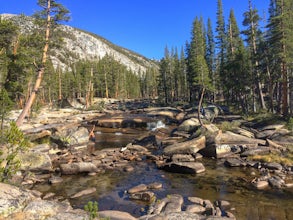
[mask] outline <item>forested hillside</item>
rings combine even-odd
[[[88,106],[94,97],[113,98],[133,98],[154,97],[157,95],[156,90],[157,85],[156,78],[158,74],[158,66],[156,61],[150,60],[138,54],[113,44],[105,39],[94,34],[65,25],[55,24],[52,29],[49,41],[48,60],[45,67],[45,72],[41,87],[38,93],[37,100],[34,107],[46,104],[55,105],[61,100],[65,98],[78,98],[86,100]],[[37,16],[33,17],[29,17],[22,15],[18,15],[2,14],[0,22],[0,43],[1,53],[0,58],[1,66],[0,79],[3,101],[8,108],[23,108],[25,103],[33,89],[33,85],[36,78],[35,74],[42,65],[42,59],[43,47],[45,43],[45,24],[43,18]],[[11,105],[7,105],[8,101]]]
[[[218,0],[216,27],[212,27],[214,21],[208,20],[204,21],[202,17],[196,17],[193,21],[190,40],[180,49],[166,47],[164,56],[160,61],[156,62],[113,44],[94,34],[63,25],[59,24],[55,18],[59,18],[53,10],[50,39],[46,40],[46,15],[44,11],[32,17],[6,15],[2,15],[0,22],[0,75],[1,93],[2,115],[11,108],[23,108],[31,93],[37,93],[37,99],[33,107],[49,104],[53,105],[65,98],[78,98],[86,100],[87,106],[91,105],[93,97],[114,98],[158,98],[166,104],[171,104],[178,101],[182,102],[197,103],[202,97],[204,102],[210,102],[228,105],[245,113],[251,112],[266,111],[288,115],[293,113],[293,86],[292,55],[293,39],[292,0],[271,0],[268,10],[268,16],[265,27],[260,25],[261,21],[258,11],[249,0],[242,21],[237,21],[232,8],[228,18],[224,18],[222,1]],[[36,91],[33,87],[36,77],[36,72],[45,67],[40,88]],[[49,42],[48,59],[44,67],[42,62],[44,51],[44,46]],[[66,15],[62,8],[59,13]]]
[[[271,0],[268,12],[268,17],[265,27],[260,26],[261,19],[257,9],[252,6],[252,0],[248,1],[247,10],[243,13],[243,21],[236,21],[233,9],[230,10],[229,18],[224,19],[222,1],[218,0],[216,27],[212,27],[212,23],[210,19],[205,23],[201,17],[196,17],[193,23],[191,39],[179,53],[177,48],[166,48],[164,57],[160,63],[160,74],[159,91],[166,103],[171,103],[176,100],[183,100],[191,102],[198,101],[203,91],[206,101],[222,103],[231,106],[245,113],[263,110],[287,115],[293,112],[293,74],[292,69],[293,25],[293,0]],[[239,28],[241,22],[243,29]]]

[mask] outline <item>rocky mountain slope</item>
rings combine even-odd
[[[101,37],[95,34],[74,28],[70,26],[64,25],[60,25],[58,28],[66,34],[63,34],[63,41],[64,43],[60,49],[54,51],[51,56],[51,59],[55,67],[59,66],[63,69],[65,69],[71,64],[77,61],[82,60],[88,60],[92,61],[102,59],[106,55],[112,56],[114,59],[124,65],[130,70],[136,73],[145,72],[147,68],[153,67],[158,68],[155,62],[144,57],[143,56],[129,50],[116,45]],[[33,18],[28,16],[8,14],[1,14],[1,19],[8,19],[14,22],[19,25],[22,33],[30,33],[31,29],[37,28],[33,21]]]

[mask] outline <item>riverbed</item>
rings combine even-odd
[[[200,159],[206,169],[205,173],[197,174],[176,174],[157,169],[156,165],[145,158],[141,161],[130,162],[134,169],[132,172],[126,172],[115,170],[109,170],[104,173],[93,176],[85,175],[63,176],[63,183],[52,185],[46,183],[37,185],[33,188],[45,193],[52,192],[64,199],[68,199],[73,207],[82,208],[89,201],[98,201],[99,206],[99,210],[108,210],[110,209],[124,211],[128,212],[137,217],[146,214],[149,204],[145,202],[134,200],[130,200],[126,192],[130,188],[139,184],[149,184],[155,182],[160,182],[163,186],[162,188],[154,191],[158,200],[170,194],[178,194],[182,195],[188,205],[187,197],[194,196],[212,201],[221,200],[225,200],[231,202],[231,212],[235,215],[237,219],[272,219],[285,220],[293,219],[293,189],[285,189],[279,190],[270,188],[262,190],[255,189],[250,183],[259,170],[252,168],[226,168],[220,160],[206,158]],[[122,147],[129,143],[138,137],[145,134],[148,130],[124,128],[124,129],[107,128],[96,129],[96,140],[95,147],[98,149],[109,147]],[[80,191],[94,186],[98,190],[93,194],[74,199],[70,199],[71,196]]]

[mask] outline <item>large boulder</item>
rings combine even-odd
[[[200,123],[198,119],[196,118],[190,118],[186,120],[181,123],[178,127],[178,131],[182,131],[190,133],[194,131],[198,128],[200,127]]]
[[[84,127],[80,127],[73,125],[75,127],[63,127],[63,129],[58,128],[58,130],[51,138],[53,142],[54,142],[61,147],[67,147],[75,145],[81,145],[89,142],[89,133],[88,129]]]
[[[2,183],[0,183],[0,218],[9,216],[11,213],[22,210],[23,208],[27,206],[28,203],[32,201],[35,197],[33,194],[28,191],[18,188],[14,186]]]
[[[21,164],[20,169],[25,171],[42,172],[48,172],[52,171],[52,163],[50,158],[48,154],[46,153],[36,151],[34,152],[30,151],[28,152],[23,152],[18,154],[17,157],[21,162]]]
[[[164,148],[163,153],[164,155],[168,155],[170,156],[174,154],[194,154],[198,152],[200,150],[206,147],[206,140],[205,136],[203,136],[201,137],[192,139],[192,140],[182,142],[173,144],[168,146]]]
[[[211,157],[218,158],[225,157],[225,156],[230,154],[231,150],[231,146],[226,144],[212,144],[207,146],[199,152],[206,157]]]

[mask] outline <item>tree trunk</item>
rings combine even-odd
[[[198,107],[198,119],[201,126],[205,126],[204,125],[202,121],[200,116],[200,112],[202,105],[204,95],[205,91],[205,87],[203,87],[199,102]]]
[[[45,69],[45,65],[47,60],[47,54],[49,46],[50,27],[51,19],[50,14],[51,4],[51,0],[47,0],[47,21],[46,28],[45,41],[45,45],[43,49],[42,61],[41,66],[38,70],[37,73],[37,77],[33,90],[30,95],[30,96],[25,105],[25,106],[16,121],[16,125],[19,126],[22,124],[24,119],[27,115],[30,110],[33,103],[34,103],[35,99],[40,87]]]
[[[61,102],[62,98],[62,84],[61,75],[61,71],[59,68],[58,73],[58,100],[60,100]]]

